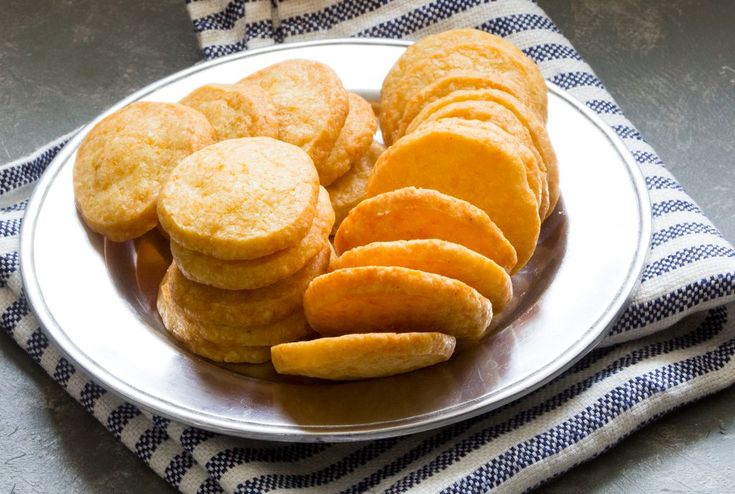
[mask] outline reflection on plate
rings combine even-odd
[[[74,153],[89,126],[69,143],[42,178],[28,208],[21,239],[21,260],[27,296],[48,332],[70,359],[101,383],[133,403],[158,414],[215,431],[241,436],[286,441],[342,441],[384,437],[433,428],[487,411],[530,392],[564,370],[599,341],[631,293],[642,267],[650,233],[650,209],[641,177],[619,141],[590,112],[552,86],[549,96],[549,132],[560,161],[562,199],[553,215],[544,224],[538,248],[530,263],[514,277],[515,300],[493,322],[494,334],[475,347],[460,350],[449,362],[404,375],[361,382],[335,383],[280,376],[268,365],[218,365],[184,351],[166,334],[154,309],[157,285],[170,258],[167,242],[156,230],[133,242],[115,245],[86,230],[75,210],[72,183]],[[334,67],[348,89],[375,101],[385,73],[405,48],[405,43],[371,40],[345,40],[283,46],[240,54],[200,65],[158,82],[121,102],[109,111],[136,100],[176,101],[205,82],[233,82],[260,68],[288,58],[313,58]]]

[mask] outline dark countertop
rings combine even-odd
[[[704,210],[729,240],[735,239],[734,189],[735,179],[735,28],[735,4],[729,1],[672,0],[668,2],[579,0],[565,2],[539,1],[593,67],[625,111]],[[155,80],[200,61],[196,41],[181,0],[95,2],[88,0],[4,0],[0,5],[4,17],[0,54],[0,163],[12,160],[81,125],[119,99]],[[0,492],[133,492],[142,494],[166,491],[167,485],[88,414],[8,337],[0,338]],[[543,487],[541,492],[731,492],[735,490],[735,390],[730,389],[672,413],[631,436],[620,445]]]

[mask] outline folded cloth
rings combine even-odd
[[[18,263],[18,234],[25,207],[34,184],[70,136],[59,139],[30,156],[0,167],[0,320],[0,324],[49,374],[117,437],[169,483],[183,492],[267,492],[285,490],[308,492],[447,492],[522,491],[532,488],[611,447],[632,432],[670,410],[731,385],[735,379],[735,303],[735,252],[698,208],[634,128],[588,66],[541,9],[529,1],[401,1],[381,0],[354,2],[347,0],[283,2],[233,0],[186,0],[205,57],[212,58],[258,46],[317,38],[353,36],[404,38],[412,39],[454,27],[474,26],[509,38],[537,62],[545,76],[593,109],[624,140],[645,176],[653,208],[653,235],[651,252],[635,297],[604,343],[547,386],[499,409],[450,426],[405,437],[350,444],[283,444],[225,437],[144,412],[106,391],[61,355],[34,318],[23,295]]]

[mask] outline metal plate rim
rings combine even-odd
[[[243,422],[180,409],[175,405],[131,386],[108,372],[88,355],[78,351],[45,305],[43,296],[33,265],[33,237],[39,212],[49,188],[62,166],[79,145],[87,129],[106,115],[157,89],[189,75],[232,60],[278,51],[317,46],[350,44],[405,47],[412,43],[406,41],[378,39],[352,39],[346,38],[279,45],[231,55],[199,64],[175,73],[149,85],[121,100],[78,131],[51,163],[34,190],[27,206],[20,236],[20,258],[21,276],[25,293],[31,307],[49,336],[57,343],[63,355],[116,395],[144,409],[168,418],[224,434],[258,439],[282,441],[321,442],[329,441],[342,442],[376,439],[419,432],[436,428],[470,418],[504,405],[541,387],[570,367],[590,351],[604,338],[606,331],[621,314],[639,282],[651,236],[651,216],[650,201],[641,171],[622,141],[599,117],[581,103],[553,84],[547,83],[549,90],[570,104],[602,132],[616,149],[631,179],[638,203],[639,223],[637,254],[634,262],[629,268],[625,283],[594,325],[577,344],[567,349],[560,365],[546,365],[533,372],[526,380],[536,380],[532,385],[523,385],[523,381],[508,387],[501,399],[496,397],[489,403],[480,399],[453,408],[425,414],[420,420],[394,425],[375,429],[364,423],[363,430],[355,430],[354,426],[329,426],[329,430],[320,430],[320,426],[293,425],[281,426],[258,424],[243,427]]]

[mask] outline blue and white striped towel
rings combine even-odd
[[[735,251],[707,219],[624,115],[588,66],[542,10],[528,0],[487,1],[473,0],[440,1],[344,0],[288,2],[228,0],[186,0],[206,58],[280,42],[347,36],[415,38],[452,27],[475,26],[507,37],[538,62],[545,76],[596,111],[623,138],[645,175],[653,207],[653,248],[635,299],[603,344],[550,384],[503,408],[454,425],[410,436],[355,444],[277,444],[224,437],[148,414],[112,395],[67,361],[43,333],[23,298],[18,266],[18,232],[29,193],[47,165],[66,142],[67,136],[26,158],[0,167],[0,320],[3,329],[92,414],[166,481],[183,492],[266,492],[292,490],[303,492],[447,492],[522,491],[533,487],[604,451],[637,429],[670,410],[731,385],[735,379]]]

